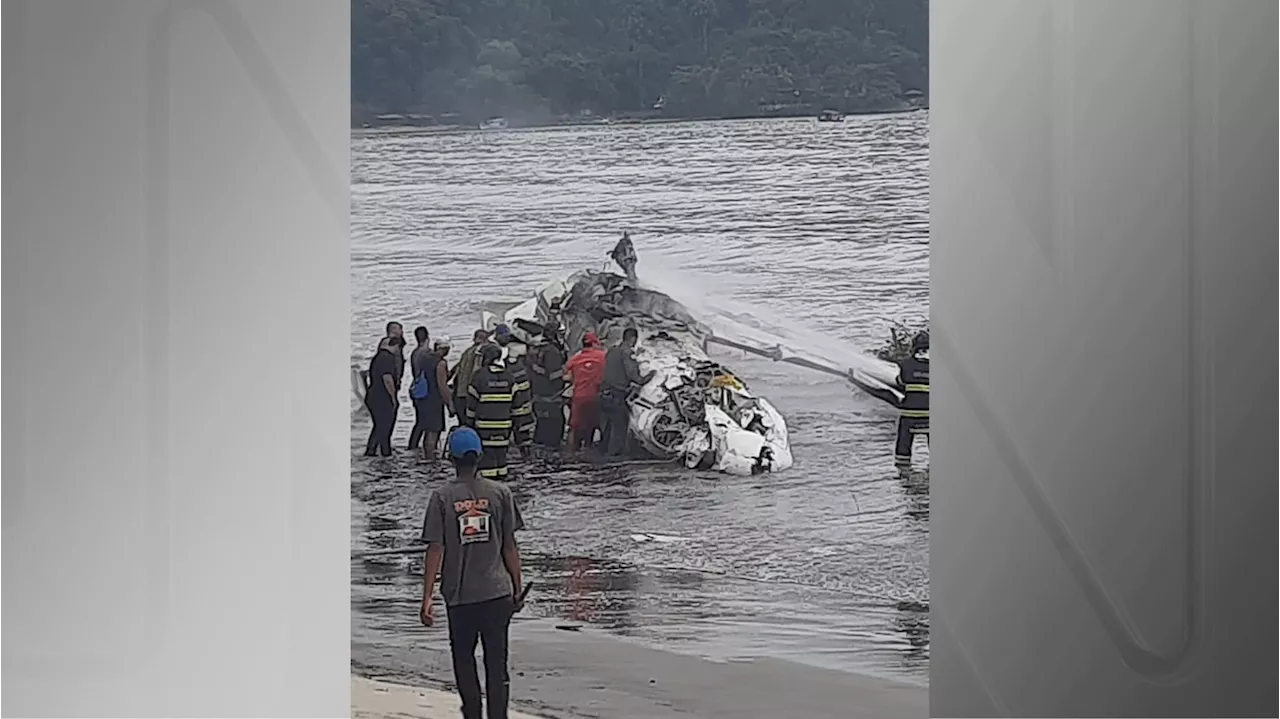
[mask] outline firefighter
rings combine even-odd
[[[513,436],[513,441],[520,451],[522,458],[527,459],[531,456],[533,435],[536,418],[533,412],[532,392],[526,361],[527,346],[514,336],[508,325],[500,324],[494,328],[493,339],[505,357],[505,365],[511,375],[515,400]]]
[[[526,361],[527,347],[523,342],[513,341],[506,345],[506,366],[512,381],[513,400],[512,419],[514,423],[513,430],[513,440],[523,459],[530,459],[532,452],[532,446],[536,425],[532,395],[531,383]]]
[[[514,425],[515,391],[511,372],[503,361],[501,349],[495,345],[483,345],[479,351],[479,360],[468,389],[465,416],[462,420],[463,424],[475,430],[480,437],[483,450],[478,469],[480,477],[504,482],[508,475],[508,452],[511,445]]]
[[[929,354],[929,334],[922,331],[913,338],[911,356],[899,362],[898,386],[904,393],[904,398],[900,406],[895,452],[895,466],[902,475],[910,473],[915,436],[922,435],[927,443],[929,438],[929,399],[930,385]]]
[[[534,411],[536,419],[533,441],[540,449],[557,452],[563,441],[565,420],[563,395],[565,387],[564,374],[565,356],[558,339],[557,327],[552,322],[543,327],[542,340],[531,353],[529,365]]]

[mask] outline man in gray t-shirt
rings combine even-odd
[[[458,477],[433,491],[428,502],[422,537],[428,545],[420,619],[426,627],[434,625],[434,592],[436,576],[441,575],[440,587],[446,608],[455,679],[461,699],[464,719],[481,719],[481,692],[475,657],[477,638],[483,646],[489,719],[506,719],[509,689],[508,658],[508,632],[511,616],[522,608],[522,567],[514,533],[524,527],[520,511],[508,486],[479,476],[477,470],[483,447],[476,431],[461,426],[449,438],[449,453]]]

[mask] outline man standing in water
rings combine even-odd
[[[559,450],[563,440],[565,419],[563,402],[565,357],[559,342],[557,325],[548,322],[543,328],[542,341],[534,350],[529,366],[535,416],[536,420],[533,440],[537,447],[555,452]]]
[[[430,351],[425,351],[425,340],[411,356],[414,378],[410,391],[418,418],[410,439],[410,448],[417,447],[420,439],[423,459],[427,461],[435,461],[439,443],[439,437],[444,428],[446,410],[454,412],[453,398],[447,384],[448,372],[446,359],[450,348],[447,338],[438,338]],[[418,328],[425,337],[426,328]]]
[[[510,342],[506,348],[507,353],[506,362],[513,384],[513,439],[522,458],[526,460],[531,459],[533,441],[536,425],[531,381],[528,369],[527,346],[521,342]]]
[[[622,343],[607,352],[603,379],[600,394],[600,405],[602,432],[601,440],[606,456],[615,457],[625,452],[629,431],[629,413],[628,398],[632,391],[648,382],[653,376],[652,372],[647,376],[642,376],[633,352],[638,342],[638,332],[634,327],[624,330]]]
[[[461,424],[474,430],[481,439],[483,451],[479,466],[479,474],[486,479],[505,480],[508,475],[508,455],[513,433],[513,410],[516,398],[511,374],[501,357],[501,349],[495,345],[485,345],[480,351],[480,365],[475,372],[467,392],[465,413],[460,419]]]
[[[595,433],[599,425],[600,405],[600,390],[606,359],[606,353],[595,334],[589,332],[584,337],[582,350],[569,360],[565,369],[565,377],[573,385],[570,416],[569,450],[576,453],[582,446],[591,447],[594,443]]]
[[[456,405],[456,412],[460,420],[465,410],[465,398],[476,368],[479,362],[479,352],[481,347],[488,343],[488,332],[480,328],[473,335],[473,343],[462,351],[450,374],[450,382]]]
[[[419,381],[423,374],[422,368],[431,350],[429,342],[429,331],[424,327],[420,326],[414,329],[414,336],[417,344],[414,350],[410,353],[409,360],[410,369],[413,379],[409,392],[415,412],[415,422],[411,430],[408,446],[409,451],[418,448],[423,435],[424,416],[426,409],[426,402],[425,397],[421,398],[415,397],[415,389],[419,387]]]
[[[927,444],[929,436],[929,405],[930,383],[929,354],[929,334],[922,331],[913,338],[911,356],[899,363],[898,385],[904,392],[904,398],[900,406],[895,452],[895,464],[900,474],[905,475],[910,473],[915,436],[923,435]]]
[[[508,486],[478,476],[477,470],[483,451],[480,436],[470,428],[459,428],[449,438],[449,454],[458,474],[455,479],[431,492],[421,537],[427,545],[420,621],[429,628],[435,624],[433,594],[437,575],[441,577],[440,588],[446,608],[453,667],[464,719],[482,719],[482,698],[475,654],[477,639],[482,645],[489,719],[506,719],[509,700],[508,634],[511,617],[523,607],[522,566],[515,534],[524,527],[521,513]]]
[[[506,354],[505,365],[511,378],[514,401],[512,412],[513,427],[512,438],[524,460],[530,457],[536,419],[533,409],[531,385],[526,360],[527,346],[517,339],[506,325],[498,325],[495,329],[494,335],[496,343]]]
[[[397,390],[399,390],[402,384],[405,365],[405,361],[404,348],[407,343],[404,336],[403,325],[399,322],[395,321],[387,322],[386,329],[386,339],[398,339],[398,348],[395,353],[397,358],[397,362],[395,380]]]
[[[406,365],[405,348],[407,341],[404,336],[403,324],[396,321],[389,321],[386,326],[386,339],[395,341],[394,351],[395,361],[394,375],[393,377],[397,398],[401,389]],[[399,414],[399,403],[397,399],[396,413],[391,416],[387,433],[388,439],[393,435]]]
[[[385,457],[392,455],[391,437],[399,407],[398,388],[395,381],[396,357],[400,351],[403,340],[395,336],[382,339],[372,360],[366,378],[365,404],[370,414],[373,425],[366,447],[365,456],[374,456],[379,453]]]

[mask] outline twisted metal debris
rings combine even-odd
[[[727,416],[738,429],[765,439],[750,458],[750,472],[777,471],[791,464],[783,418],[764,399],[753,396],[743,381],[729,368],[709,358],[705,350],[712,333],[679,303],[667,295],[640,287],[625,277],[606,272],[584,271],[572,276],[567,294],[557,309],[570,346],[579,346],[587,333],[593,332],[609,345],[618,343],[627,327],[635,327],[643,338],[636,355],[646,371],[655,371],[655,377],[632,398],[633,430],[651,454],[683,459],[691,467],[726,469],[724,458],[726,448],[717,443],[711,424],[723,425]]]

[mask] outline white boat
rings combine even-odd
[[[479,124],[479,130],[500,130],[508,128],[508,123],[506,119],[501,117],[494,117],[486,120]]]

